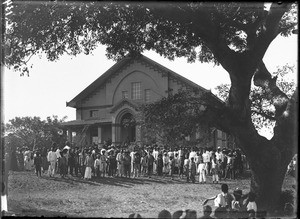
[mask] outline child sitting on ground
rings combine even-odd
[[[226,184],[222,184],[221,187],[221,193],[213,197],[206,199],[203,203],[204,206],[208,201],[213,200],[216,207],[223,207],[227,209],[231,209],[232,207],[231,205],[233,200],[235,200],[235,199],[233,195],[229,194],[228,189],[228,185]]]
[[[254,193],[250,191],[248,195],[248,197],[246,201],[247,205],[246,204],[247,208],[247,211],[254,210],[255,214],[257,211],[257,206],[255,200],[256,196],[255,193]]]

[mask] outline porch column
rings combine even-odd
[[[119,124],[113,123],[112,126],[112,142],[113,144],[117,144],[120,143],[121,139],[121,128]]]
[[[73,130],[69,129],[67,131],[67,138],[70,143],[72,143],[72,131]]]
[[[88,146],[90,146],[92,142],[90,130],[89,128],[86,133],[86,139]]]
[[[100,126],[98,126],[98,143],[102,143],[102,127]]]
[[[111,140],[112,138],[112,143],[115,143],[116,141],[116,128],[115,123],[112,123],[112,136]]]

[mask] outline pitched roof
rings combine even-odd
[[[138,59],[150,64],[151,65],[155,68],[162,71],[166,73],[170,76],[179,80],[180,81],[189,85],[192,87],[202,90],[205,92],[210,92],[210,91],[193,82],[182,76],[169,69],[145,56],[141,54],[137,56],[131,57],[133,56],[128,55],[121,60],[119,61],[110,68],[98,78],[87,87],[75,97],[70,101],[66,103],[67,106],[72,107],[76,107],[76,103],[81,100],[87,96],[96,89],[105,83],[110,77],[114,73],[135,59]]]

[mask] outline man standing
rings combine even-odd
[[[196,153],[193,147],[192,146],[191,151],[189,154],[189,159],[191,162],[191,157],[192,159],[193,157],[195,162]]]
[[[153,168],[154,158],[152,154],[152,153],[151,149],[148,153],[147,158],[148,175],[148,176],[150,179],[153,172]]]
[[[55,172],[55,168],[57,160],[56,152],[54,152],[55,148],[53,146],[49,152],[48,151],[47,159],[49,163],[50,161],[50,165],[49,168],[48,173],[50,177],[54,176]],[[56,145],[55,143],[52,145]]]
[[[56,153],[55,151],[57,160],[56,162],[55,171],[57,173],[59,173],[60,169],[59,167],[61,155],[60,153],[61,151],[59,147],[57,147],[57,150],[56,147],[56,143],[53,143],[54,149],[55,150],[56,149]]]
[[[204,152],[202,156],[203,158],[203,162],[205,166],[206,175],[209,173],[208,164],[210,160],[209,154],[208,150],[205,150],[205,154]]]
[[[134,150],[130,152],[131,161],[130,168],[130,172],[131,176],[134,176],[134,162],[135,148]]]
[[[154,145],[154,149],[152,154],[154,158],[153,168],[153,172],[156,173],[157,173],[157,167],[156,163],[158,158],[158,153],[159,153],[157,149],[157,145]]]

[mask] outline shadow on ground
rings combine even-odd
[[[65,182],[71,184],[80,183],[98,186],[105,184],[110,185],[125,187],[129,188],[135,186],[133,185],[142,184],[151,184],[155,183],[160,184],[182,184],[186,183],[184,179],[182,179],[176,178],[172,180],[170,177],[164,177],[154,176],[150,178],[146,177],[133,178],[119,177],[106,177],[94,178],[90,180],[86,180],[78,177],[75,177],[71,176],[63,178],[59,176],[53,177],[43,176],[43,178],[45,178],[49,180]]]

